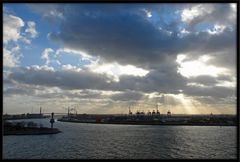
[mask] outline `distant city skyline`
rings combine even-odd
[[[173,114],[236,114],[236,39],[237,7],[236,3],[169,3],[149,4],[145,3],[127,4],[117,3],[92,4],[83,3],[75,4],[51,3],[47,4],[19,3],[4,3],[3,9],[3,113],[38,113],[41,106],[43,112],[67,112],[68,107],[75,107],[78,113],[112,114],[128,113],[129,105],[134,113],[138,110],[147,112],[157,108],[165,115],[169,109]]]

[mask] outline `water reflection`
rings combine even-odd
[[[236,158],[236,127],[198,126],[151,126],[129,125],[107,125],[57,122],[53,126],[60,129],[62,133],[52,135],[30,136],[4,136],[3,141],[3,158],[43,158],[47,159],[51,158],[56,159],[80,159],[96,158],[103,159],[113,158],[122,159],[152,159],[193,158],[221,158]],[[40,122],[45,126],[51,127],[48,119],[35,119],[34,122]]]

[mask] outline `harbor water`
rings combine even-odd
[[[44,135],[3,136],[3,158],[6,159],[237,159],[237,142],[236,127],[232,126],[178,126],[124,125],[102,124],[71,123],[67,122],[60,122],[58,121],[54,123],[54,127],[58,128],[63,132],[58,134]],[[44,125],[50,127],[49,119],[28,119],[24,121],[33,121]]]

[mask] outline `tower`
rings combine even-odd
[[[155,116],[155,110],[152,111],[152,116]]]
[[[160,111],[158,109],[158,103],[157,106],[157,113],[156,111],[158,117],[159,115],[160,117]]]
[[[51,128],[53,128],[53,123],[55,122],[53,117],[54,115],[53,111],[51,114],[50,124],[51,122]]]
[[[40,116],[41,114],[42,108],[40,106]]]
[[[171,112],[172,111],[168,110],[167,115],[169,118],[171,116]]]
[[[151,112],[152,111],[148,110],[148,115],[151,116]]]

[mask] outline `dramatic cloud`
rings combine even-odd
[[[23,83],[30,84],[40,85],[51,86],[58,86],[62,88],[73,89],[95,89],[98,87],[102,89],[102,88],[107,87],[107,83],[105,79],[106,77],[102,75],[100,75],[86,71],[69,71],[71,70],[65,71],[54,71],[54,69],[46,66],[45,67],[33,66],[34,67],[23,68],[19,69],[15,72],[9,75],[9,79],[13,79]],[[99,84],[94,84],[97,82]]]
[[[214,59],[208,55],[204,55],[200,57],[196,60],[197,59],[192,60],[188,60],[187,55],[178,55],[176,60],[180,65],[178,68],[178,70],[181,74],[182,75],[188,78],[190,77],[203,75],[207,75],[216,77],[224,73],[229,73],[229,70],[226,68],[213,66],[208,64],[209,60]]]
[[[21,18],[8,13],[4,14],[4,72],[4,88],[5,104],[12,99],[16,105],[20,103],[21,93],[23,98],[29,96],[29,103],[45,104],[48,108],[55,104],[63,110],[68,105],[79,104],[82,112],[121,112],[130,105],[136,108],[139,103],[145,110],[157,105],[165,112],[170,109],[178,113],[206,113],[213,112],[234,113],[236,98],[236,10],[236,4],[230,3],[217,4],[213,3],[201,4],[191,4],[95,4],[42,4],[38,5],[27,4],[29,11],[34,19]],[[36,38],[36,43],[27,49],[11,42],[31,43],[32,38]],[[23,48],[24,48],[25,63],[20,63],[18,55]],[[35,57],[42,60],[34,61]],[[27,22],[25,27],[23,20]],[[42,19],[38,20],[40,15]]]
[[[130,75],[143,77],[147,75],[149,72],[149,71],[139,68],[134,67],[136,66],[128,65],[124,66],[117,64],[119,63],[114,63],[112,64],[105,64],[101,65],[97,64],[91,64],[88,66],[87,67],[89,70],[98,73],[106,74],[110,77],[113,77],[113,80],[118,81],[119,81],[119,76],[124,75]]]
[[[49,34],[49,38],[54,41],[63,43],[66,47],[87,52],[87,53],[95,56],[99,56],[110,62],[117,60],[119,64],[132,64],[138,66],[145,66],[153,63],[163,62],[166,55],[176,55],[179,53],[183,53],[188,52],[194,49],[194,51],[208,52],[208,53],[235,46],[235,32],[226,27],[217,35],[212,34],[207,31],[203,31],[198,33],[191,33],[182,38],[178,38],[176,31],[172,31],[172,35],[167,33],[148,21],[141,15],[136,12],[116,12],[114,15],[110,16],[106,13],[107,7],[99,11],[92,10],[96,7],[89,7],[87,11],[83,10],[83,11],[78,10],[78,6],[75,6],[72,10],[64,14],[65,18],[61,24],[59,33],[53,33]],[[218,49],[214,48],[218,45]]]
[[[163,71],[161,69],[159,70],[150,71],[145,77],[122,75],[119,78],[119,82],[112,81],[107,75],[96,73],[86,70],[81,70],[74,67],[65,65],[63,71],[55,71],[53,68],[45,66],[39,67],[40,66],[35,66],[24,68],[18,68],[15,72],[10,74],[8,78],[22,83],[36,85],[52,86],[56,86],[65,89],[84,89],[107,90],[115,90],[119,91],[126,90],[134,90],[148,92],[157,91],[169,93],[179,93],[179,90],[183,88],[186,83],[186,79],[182,78],[181,75],[172,70],[172,72],[167,74]]]

